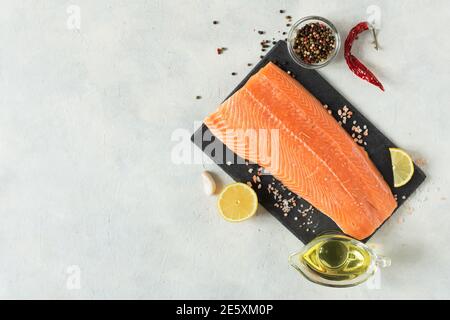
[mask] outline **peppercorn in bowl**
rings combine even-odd
[[[331,62],[336,56],[340,47],[340,37],[338,32],[334,25],[331,22],[324,18],[316,16],[309,16],[301,19],[294,24],[291,29],[288,36],[288,49],[291,56],[300,66],[309,69],[317,69],[325,66]]]

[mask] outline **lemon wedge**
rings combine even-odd
[[[234,183],[226,186],[219,196],[217,205],[220,213],[226,221],[237,222],[245,220],[253,216],[256,212],[258,205],[258,199],[254,190],[248,185],[241,183]]]
[[[391,158],[393,173],[394,181],[394,185],[396,188],[401,187],[407,184],[411,179],[414,173],[414,166],[413,162],[411,158],[404,150],[397,148],[389,148]]]

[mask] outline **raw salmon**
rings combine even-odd
[[[389,187],[362,147],[358,146],[346,132],[325,109],[321,103],[300,84],[273,63],[269,63],[250,79],[244,86],[221,105],[218,110],[206,118],[204,122],[211,132],[236,154],[265,168],[288,188],[335,221],[338,226],[347,234],[358,239],[364,239],[373,233],[391,214],[397,205]],[[278,144],[266,144],[255,149],[248,136],[241,134],[244,129],[259,132],[277,130]],[[279,161],[272,161],[274,153]]]

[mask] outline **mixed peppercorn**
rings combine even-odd
[[[311,64],[317,64],[326,61],[331,53],[335,50],[336,44],[336,39],[334,33],[329,27],[322,23],[316,22],[308,23],[298,30],[294,40],[293,49],[296,54],[306,63]]]
[[[306,24],[296,31],[292,47],[295,54],[304,62],[308,64],[319,64],[327,61],[336,50],[337,40],[335,33],[329,26],[321,22],[312,22]],[[370,29],[367,22],[361,22],[350,31],[345,42],[344,56],[347,63],[351,70],[359,77],[375,85],[384,91],[384,87],[374,74],[357,59],[351,52],[353,42],[357,39],[359,34]],[[270,40],[268,39],[260,41],[261,51],[265,53],[273,46],[277,44],[275,37]],[[292,23],[292,16],[286,14],[286,27],[291,27]],[[216,51],[218,55],[222,54],[228,49],[225,47],[217,47]],[[252,30],[260,35],[266,35],[266,30],[259,30],[255,28]],[[375,47],[378,51],[378,45],[376,37],[376,32],[372,28],[372,32],[375,38]],[[288,32],[279,30],[278,33],[285,36]],[[219,25],[219,20],[213,20],[212,25]],[[287,11],[280,8],[279,13],[283,14]],[[236,76],[238,72],[231,72],[231,76]],[[248,68],[254,65],[251,63],[247,63]],[[260,55],[260,59],[264,59],[264,55]],[[201,99],[201,96],[196,96],[197,100]]]

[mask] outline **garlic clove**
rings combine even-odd
[[[205,171],[201,173],[203,184],[205,194],[209,195],[213,195],[216,190],[216,185],[215,181],[212,176],[208,171]]]

